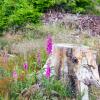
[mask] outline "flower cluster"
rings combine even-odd
[[[28,70],[28,63],[26,61],[23,66],[25,70]]]
[[[46,43],[46,50],[48,55],[51,54],[52,50],[52,46],[53,42],[52,44],[52,39],[50,35],[48,35]]]
[[[47,65],[46,72],[46,76],[45,74],[46,78],[48,78],[49,80],[51,71],[50,64],[49,62]]]

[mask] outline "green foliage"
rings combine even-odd
[[[92,1],[93,0],[67,0],[67,2],[65,8],[67,11],[74,13],[87,13],[88,11],[88,14],[90,9],[91,11],[91,8],[94,9],[94,5]]]
[[[61,10],[68,11],[72,13],[86,13],[89,9],[90,11],[92,7],[93,10],[94,6],[94,2],[93,4],[92,0],[31,0],[33,4],[34,7],[40,12],[44,12],[48,10],[48,9],[52,9],[52,8],[57,10]]]
[[[6,77],[10,77],[11,76],[9,72],[2,67],[0,65],[0,79],[2,79]]]
[[[27,0],[14,0],[16,1],[12,0],[3,0],[0,4],[1,4],[0,7],[2,10],[0,12],[0,31],[4,31],[2,30],[7,29],[10,27],[15,27],[13,26],[18,27],[18,26],[20,27],[25,24],[28,23],[35,23],[39,22],[39,18],[41,15],[40,11],[39,13],[36,9],[34,9],[32,4]]]
[[[35,8],[40,12],[44,12],[48,10],[50,8],[55,7],[55,5],[58,5],[64,3],[68,3],[66,1],[68,0],[58,0],[60,1],[56,0],[29,0],[32,1],[34,8]]]
[[[96,0],[98,4],[99,6],[100,4],[100,0]]]
[[[61,83],[61,81],[55,80],[54,77],[51,77],[49,80],[44,77],[42,81],[43,84],[45,89],[46,89],[47,95],[49,95],[53,92],[51,91],[55,91],[60,97],[70,97],[71,95],[71,93],[70,93],[68,88],[67,87],[65,88],[64,84]]]
[[[17,98],[18,100],[18,97],[22,90],[29,88],[29,86],[31,86],[34,82],[33,77],[29,77],[31,78],[27,78],[26,80],[22,81],[18,80],[20,81],[14,82],[12,83],[10,88],[11,90],[11,94],[10,92],[9,98],[12,99],[12,100]]]

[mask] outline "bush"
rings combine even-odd
[[[1,12],[0,13],[0,27],[1,31],[0,29],[1,33],[2,31],[8,29],[10,27],[19,26],[21,27],[22,25],[28,23],[26,22],[31,23],[35,23],[39,22],[39,18],[41,15],[40,11],[39,13],[36,9],[34,9],[32,4],[26,0],[16,0],[18,1],[10,0],[2,0],[4,1],[0,2],[0,8],[2,8]]]

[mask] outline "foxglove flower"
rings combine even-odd
[[[13,74],[14,75],[12,75],[14,79],[17,79],[18,77],[17,73],[14,69]]]
[[[28,63],[26,61],[23,66],[25,70],[28,70]]]
[[[46,50],[48,55],[51,54],[52,50],[52,46],[53,42],[52,44],[52,39],[50,35],[48,35],[46,42]]]
[[[47,64],[46,74],[46,78],[48,78],[49,80],[51,71],[50,64],[50,63]]]

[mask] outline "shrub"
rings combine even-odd
[[[2,10],[0,12],[0,27],[1,31],[0,29],[1,33],[2,31],[8,29],[10,27],[19,26],[21,27],[22,25],[27,23],[27,22],[31,23],[35,23],[39,22],[39,18],[41,15],[40,11],[39,13],[36,9],[34,9],[32,4],[26,0],[16,0],[18,1],[10,0],[2,0],[4,1],[0,2],[0,7]]]

